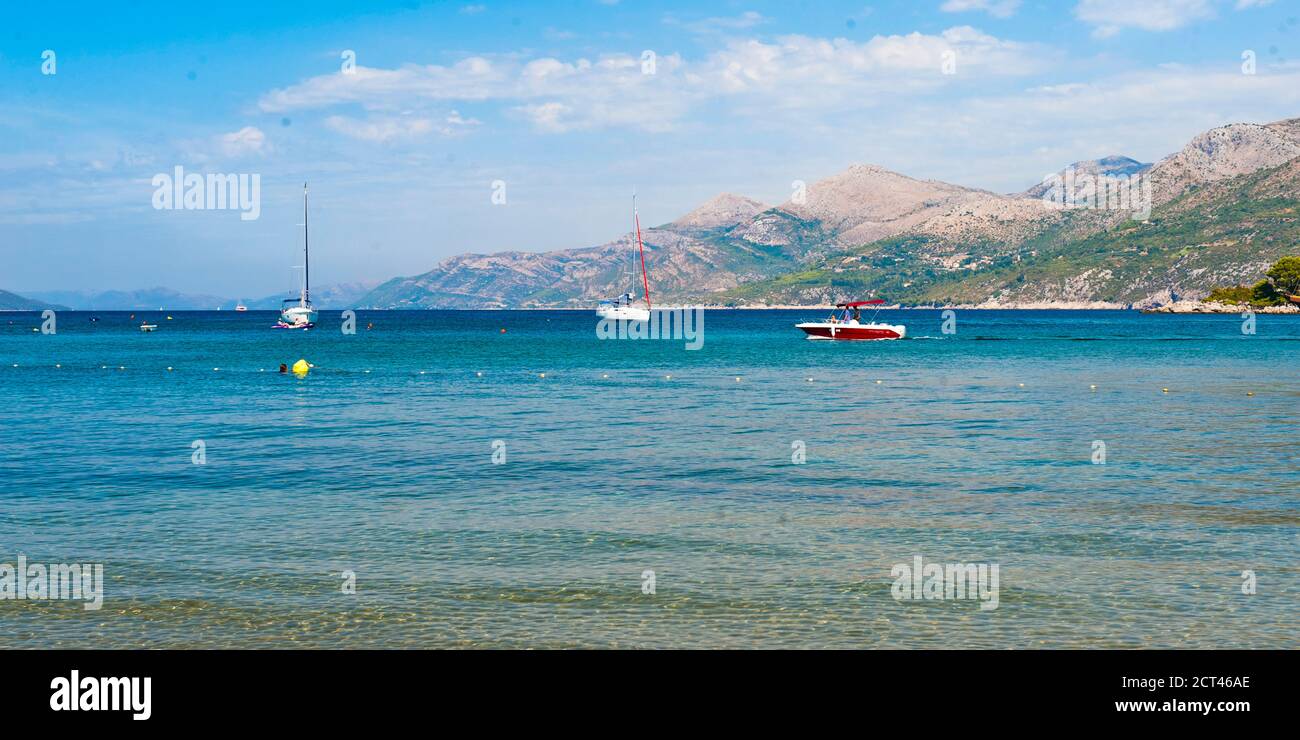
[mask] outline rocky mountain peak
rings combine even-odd
[[[1073,171],[1076,175],[1090,175],[1096,177],[1122,177],[1140,174],[1151,169],[1153,165],[1149,163],[1143,163],[1129,157],[1120,155],[1111,155],[1098,159],[1077,161],[1055,173],[1058,177],[1065,178],[1067,173]],[[1051,190],[1053,184],[1041,181],[1019,195],[1025,198],[1040,198]]]
[[[1152,169],[1157,203],[1171,199],[1190,186],[1229,178],[1282,164],[1300,155],[1300,119],[1291,119],[1264,125],[1245,123],[1235,123],[1211,129],[1196,136],[1181,150],[1167,157]]]
[[[747,221],[768,208],[764,203],[742,196],[724,192],[710,199],[682,217],[672,222],[673,226],[691,229],[711,229],[732,226]]]

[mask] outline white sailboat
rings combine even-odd
[[[292,329],[309,329],[313,327],[317,319],[318,314],[310,302],[309,293],[309,269],[307,184],[304,183],[303,199],[304,203],[304,254],[303,277],[300,295],[297,299],[287,299],[283,302],[280,317],[275,328]]]
[[[627,321],[645,322],[649,320],[651,305],[648,286],[648,275],[645,262],[644,251],[639,224],[639,215],[637,211],[634,193],[633,202],[634,224],[644,289],[644,307],[635,305],[636,300],[631,290],[611,300],[603,301],[596,309],[597,316],[603,319]],[[632,269],[627,274],[633,277],[633,289],[635,285],[634,281],[636,260],[634,253]]]

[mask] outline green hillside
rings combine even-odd
[[[1191,190],[1155,210],[1147,222],[1124,221],[1087,236],[1071,236],[1087,229],[1104,213],[1078,210],[1021,243],[952,243],[933,237],[914,235],[886,239],[818,261],[812,267],[722,292],[714,298],[721,303],[806,303],[877,294],[907,304],[1003,302],[1074,301],[1135,302],[1165,290],[1177,297],[1202,297],[1218,286],[1259,281],[1272,263],[1285,254],[1296,252],[1300,241],[1300,163],[1294,162]],[[964,265],[943,265],[942,257],[953,254],[968,255]]]

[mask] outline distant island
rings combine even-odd
[[[0,290],[0,310],[25,311],[53,308],[57,310],[142,311],[159,310],[232,310],[242,299],[203,294],[183,293],[163,286],[138,290],[78,291],[35,291],[25,297]],[[318,308],[329,310],[354,308],[363,296],[379,284],[376,280],[320,286],[312,291],[313,301]],[[251,310],[276,310],[280,308],[282,299],[292,297],[288,291],[282,293],[242,302]]]

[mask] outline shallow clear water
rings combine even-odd
[[[881,320],[909,325],[907,341],[855,343],[805,341],[791,324],[818,311],[710,311],[701,351],[686,351],[683,341],[597,341],[589,312],[358,312],[356,335],[342,335],[338,313],[326,312],[313,332],[272,331],[272,313],[60,313],[56,335],[38,334],[39,314],[0,314],[0,562],[103,562],[106,574],[104,607],[94,612],[68,602],[0,600],[0,647],[1157,647],[1300,647],[1300,364],[1300,316],[1259,316],[1256,335],[1242,335],[1240,317],[1093,312],[958,311],[956,335],[943,335],[939,311],[881,312]],[[999,606],[986,611],[970,600],[896,601],[890,568],[920,555],[928,562],[986,562],[1000,567]],[[301,356],[317,366],[301,380],[275,371]],[[1242,570],[1256,573],[1257,594],[1242,594]],[[342,571],[356,573],[356,594],[342,593]],[[206,465],[192,464],[193,441],[206,444]],[[642,593],[644,570],[654,570],[656,594]],[[1106,465],[1091,461],[1097,440],[1106,445]],[[158,319],[156,334],[136,330],[141,318]],[[791,462],[794,442],[804,442],[806,463]],[[505,463],[493,464],[494,440],[504,441]]]

